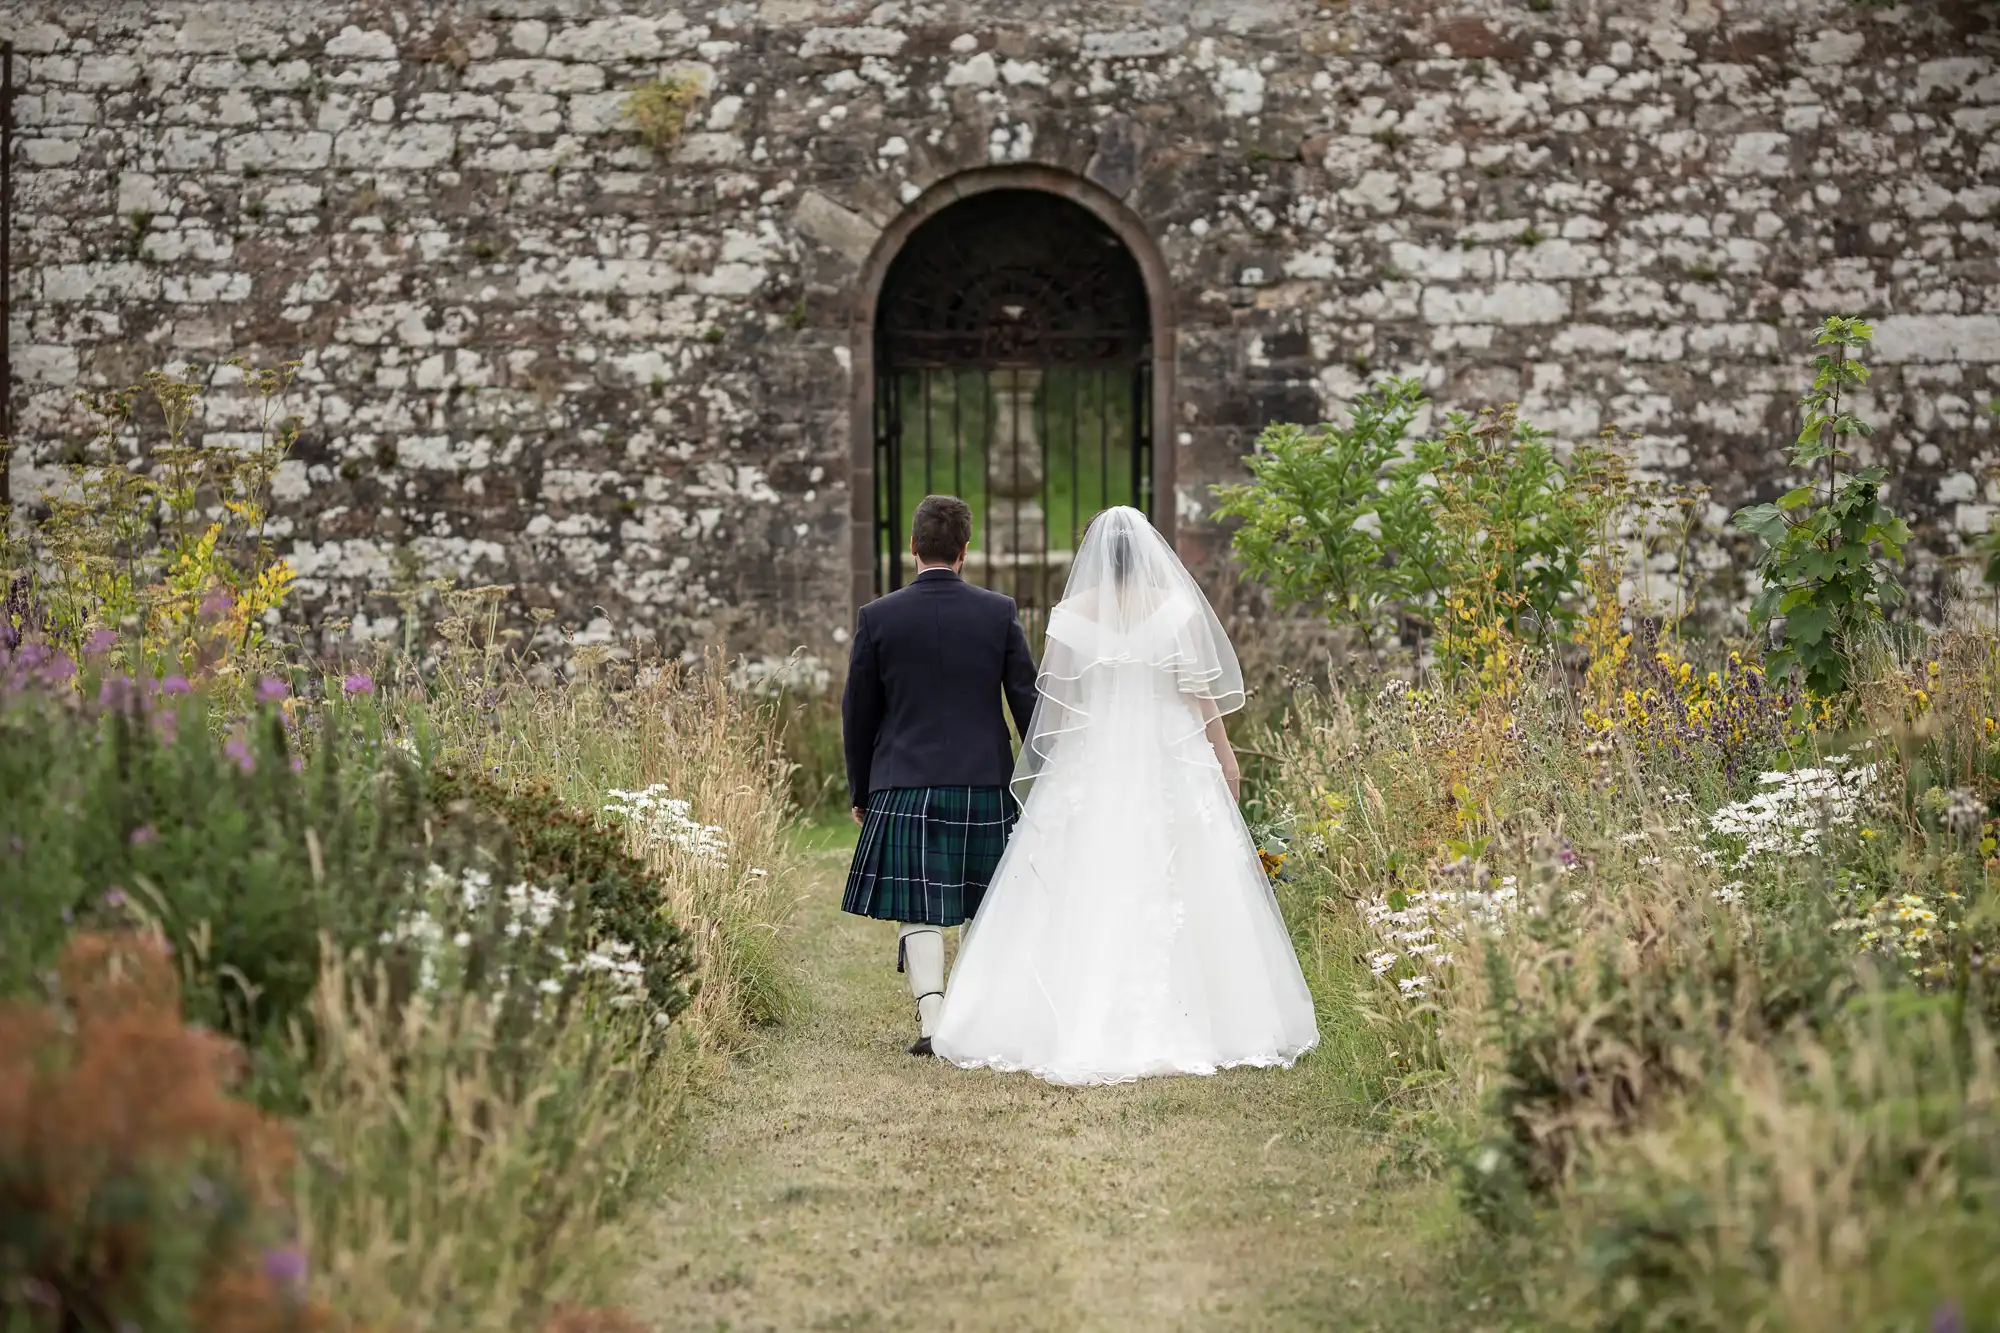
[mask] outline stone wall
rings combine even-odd
[[[310,613],[352,615],[363,633],[393,630],[393,604],[372,593],[400,568],[517,588],[592,635],[650,628],[670,643],[832,647],[851,617],[853,295],[896,218],[962,173],[1006,163],[1077,177],[1144,226],[1170,275],[1176,376],[1168,445],[1182,549],[1214,567],[1209,495],[1269,419],[1318,418],[1382,371],[1421,374],[1443,404],[1512,401],[1571,439],[1613,424],[1638,432],[1645,467],[1712,486],[1711,526],[1746,497],[1775,490],[1809,325],[1830,312],[1877,317],[1876,448],[1899,466],[1894,500],[1921,515],[1922,559],[1933,563],[1986,524],[2000,393],[2000,29],[1992,4],[1923,0],[1890,12],[1825,0],[1068,0],[1064,3],[628,0],[229,0],[213,4],[0,0],[0,29],[20,50],[13,349],[21,439],[15,494],[31,498],[80,424],[72,396],[174,360],[298,359],[303,436],[281,479],[282,526]],[[629,90],[666,74],[692,79],[700,97],[669,156],[643,143],[624,111]],[[1728,586],[1732,548],[1709,541],[1705,557]],[[225,392],[205,426],[241,428]]]

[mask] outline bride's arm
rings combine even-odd
[[[1199,700],[1206,725],[1205,732],[1224,774],[1233,799],[1241,803],[1241,776],[1238,761],[1228,736],[1222,715],[1214,700],[1204,697]]]

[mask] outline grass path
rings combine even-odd
[[[893,927],[841,915],[837,904],[846,848],[814,852],[806,902],[791,937],[808,1009],[738,1064],[697,1110],[688,1160],[644,1238],[629,1308],[660,1330],[793,1330],[1427,1329],[1460,1325],[1422,1296],[1443,1206],[1440,1190],[1381,1176],[1376,1146],[1342,1126],[1338,1071],[1317,1052],[1293,1071],[1245,1071],[1093,1089],[1055,1089],[1026,1076],[966,1072],[902,1052],[913,1035],[913,1007],[893,964]]]

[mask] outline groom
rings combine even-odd
[[[919,570],[911,584],[860,608],[843,702],[844,744],[853,818],[862,826],[843,900],[844,911],[899,923],[899,964],[916,999],[920,1034],[908,1052],[927,1057],[944,990],[944,928],[963,924],[975,914],[1019,811],[1007,787],[1014,763],[1001,699],[1025,737],[1036,700],[1036,669],[1012,599],[967,583],[960,578],[972,533],[972,511],[957,497],[933,495],[918,504],[910,542]]]

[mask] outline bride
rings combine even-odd
[[[1062,600],[1050,613],[1036,709],[1012,781],[1025,796],[1021,818],[963,943],[933,1038],[933,1051],[961,1067],[1027,1071],[1056,1084],[1100,1084],[1166,1074],[1210,1074],[1232,1065],[1287,1066],[1318,1042],[1313,1004],[1278,907],[1236,803],[1241,779],[1221,719],[1244,703],[1240,665],[1211,608],[1172,550],[1139,511],[1119,506],[1097,516],[1080,544]]]

